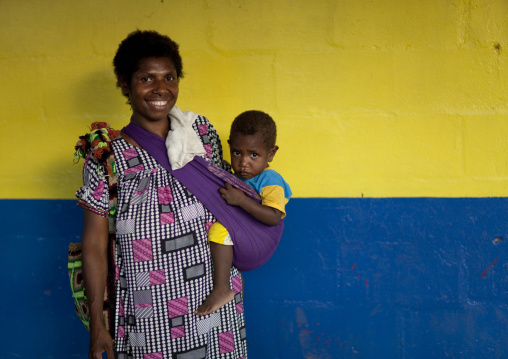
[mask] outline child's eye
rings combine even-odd
[[[240,152],[238,151],[234,151],[231,153],[235,156],[240,156]]]
[[[252,153],[251,156],[251,157],[256,158],[260,156],[256,153]]]

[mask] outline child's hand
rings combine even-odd
[[[241,203],[246,197],[243,191],[233,187],[230,183],[225,183],[225,188],[218,189],[221,194],[221,197],[226,200],[226,201],[229,205],[240,206]]]

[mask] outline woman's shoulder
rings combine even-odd
[[[74,160],[76,163],[82,158],[86,160],[91,158],[105,167],[108,172],[111,172],[111,156],[113,155],[112,146],[112,141],[120,136],[120,131],[111,128],[110,125],[104,122],[93,122],[90,127],[90,132],[80,136],[78,141],[75,146]]]

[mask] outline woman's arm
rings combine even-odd
[[[106,351],[109,359],[114,359],[113,348],[113,341],[108,331],[105,327],[102,319],[104,296],[108,267],[107,255],[109,238],[108,227],[108,218],[99,215],[89,210],[84,209],[84,227],[82,237],[83,269],[84,279],[84,283],[90,311],[90,336],[89,359],[98,359],[102,358],[102,353]]]
[[[229,183],[225,183],[225,188],[220,188],[221,197],[225,199],[229,205],[239,206],[240,207],[256,219],[268,225],[274,226],[278,224],[282,217],[282,212],[277,209],[267,206],[265,206],[250,198],[245,195],[244,192],[231,186]]]

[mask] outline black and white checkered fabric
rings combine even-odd
[[[240,292],[241,276],[234,266],[231,271],[231,282],[236,294],[235,299],[215,313],[205,316],[197,316],[193,313],[212,289],[212,264],[207,238],[207,230],[215,218],[186,188],[157,163],[148,153],[127,143],[123,138],[119,137],[112,142],[116,163],[118,185],[117,242],[117,305],[115,325],[117,358],[122,359],[194,359],[211,358],[238,359],[247,357],[243,303]],[[81,201],[97,213],[108,211],[108,185],[100,185],[104,180],[98,172],[96,162],[90,160],[84,170],[85,184],[77,193]],[[206,118],[199,116],[193,126],[207,150],[205,158],[222,167],[222,148],[216,131]]]

